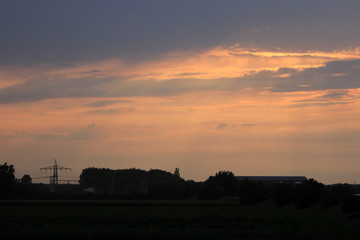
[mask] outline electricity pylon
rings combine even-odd
[[[57,163],[56,158],[53,166],[43,167],[45,168],[40,168],[41,171],[45,170],[45,171],[49,170],[52,171],[52,175],[48,177],[50,178],[50,184],[52,184],[57,185],[59,180],[58,179],[58,170],[65,170],[63,171],[71,170],[71,168],[67,168],[62,166],[58,166]]]

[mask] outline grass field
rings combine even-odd
[[[0,201],[0,227],[1,239],[136,239],[285,239],[289,240],[296,239],[360,239],[360,219],[349,219],[343,214],[335,209],[329,210],[309,209],[277,208],[263,205],[249,206],[243,206],[233,202],[198,202],[176,201],[70,201]]]

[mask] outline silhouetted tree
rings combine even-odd
[[[96,188],[96,191],[100,193],[114,193],[123,196],[147,195],[147,197],[158,199],[185,198],[193,196],[193,184],[185,181],[179,176],[162,170],[154,170],[146,171],[138,169],[125,169],[117,170],[93,168],[88,168],[83,170],[80,176],[80,183],[84,189],[90,187]],[[147,189],[146,193],[139,190],[141,189]]]
[[[32,177],[31,179],[30,175],[25,174],[21,179],[21,183],[24,184],[31,184],[32,182]]]
[[[205,199],[217,199],[224,196],[236,196],[237,193],[238,181],[235,177],[233,173],[229,171],[219,171],[219,172],[214,175],[216,176],[210,176],[205,182],[203,188],[200,193],[200,198]]]
[[[230,171],[218,171],[220,172],[216,173],[214,177],[210,177],[207,181],[207,184],[220,186],[221,187],[224,189],[226,194],[231,195],[236,195],[236,190],[238,185],[238,181],[235,177],[233,173]]]
[[[3,192],[10,190],[15,181],[15,174],[14,176],[15,170],[13,165],[9,165],[5,162],[4,164],[0,165],[0,193]]]
[[[310,179],[305,182],[296,186],[295,193],[295,202],[297,206],[303,208],[303,207],[307,207],[318,204],[322,199],[322,197],[324,186],[322,183],[320,183],[313,179]]]
[[[170,199],[187,198],[193,195],[192,189],[190,183],[185,181],[178,176],[165,171],[156,169],[153,169],[148,172],[149,180],[149,195],[151,198],[162,199]]]
[[[80,178],[80,183],[84,189],[90,187],[96,188],[98,192],[107,193],[131,194],[136,192],[137,194],[139,191],[139,178],[146,175],[146,171],[138,169],[129,169],[115,170],[103,168],[87,168],[82,171]]]
[[[180,173],[179,168],[175,168],[174,174],[175,176],[180,177]]]

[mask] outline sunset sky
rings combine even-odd
[[[71,168],[73,176],[77,177],[86,167],[159,169],[172,172],[179,167],[182,178],[202,181],[221,170],[230,170],[236,175],[298,175],[314,178],[324,183],[360,182],[360,0],[304,0],[300,1],[280,0],[218,1],[210,0],[123,0],[64,0],[60,1],[42,0],[5,0],[0,3],[0,161],[15,165],[17,178],[29,173],[33,179],[41,176],[40,168],[51,165],[56,157],[59,164]]]

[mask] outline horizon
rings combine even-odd
[[[360,1],[323,0],[298,2],[281,0],[270,2],[265,0],[249,1],[222,1],[209,0],[189,1],[144,0],[132,1],[62,1],[52,2],[41,0],[35,2],[5,0],[0,3],[0,27],[2,34],[0,45],[0,138],[1,163],[14,164],[17,179],[27,173],[32,177],[40,177],[40,168],[51,165],[54,158],[59,159],[59,164],[73,169],[74,175],[80,175],[82,169],[89,167],[101,167],[113,169],[160,169],[171,172],[177,167],[185,180],[203,181],[218,171],[232,171],[235,175],[262,176],[305,176],[326,184],[360,182],[360,30]]]
[[[41,177],[37,176],[37,177],[32,178],[32,183],[37,184],[53,184],[49,182],[53,172],[52,169],[48,171],[46,170],[45,174],[42,173],[45,168],[53,168],[55,164],[57,165],[57,168],[66,168],[68,167],[58,165],[55,162],[54,165],[47,166],[41,169]],[[81,174],[77,177],[72,174],[72,170],[73,169],[69,168],[63,171],[66,173],[61,175],[62,171],[61,169],[58,170],[59,174],[58,177],[60,181],[65,183],[58,183],[61,184],[68,184],[75,181],[80,181],[80,176]],[[240,177],[245,178],[249,178],[247,177],[253,178],[266,177],[264,178],[271,177],[292,177],[290,178],[299,177],[304,177],[309,180],[309,179],[313,179],[318,181],[316,178],[308,177],[304,175],[251,175],[253,176],[247,175],[241,175],[233,173],[236,178]],[[160,169],[154,169],[152,168],[148,169],[134,168],[118,169],[104,168],[100,167],[96,169],[108,169],[113,171],[124,170],[130,170],[134,169],[149,172],[147,171],[156,170],[165,171],[171,173],[171,171]],[[217,173],[226,171],[233,172],[230,170],[220,170],[204,179],[197,180],[191,179],[184,179],[180,172],[180,177],[187,181],[204,182],[210,177],[214,177]],[[344,182],[324,183],[320,181],[318,182],[328,185],[345,184],[356,185],[356,182],[350,183],[352,182]],[[90,168],[95,168],[93,167],[87,167],[81,170],[84,170]],[[15,172],[16,179],[20,179],[21,177],[17,177]],[[71,183],[77,185],[80,183]]]

